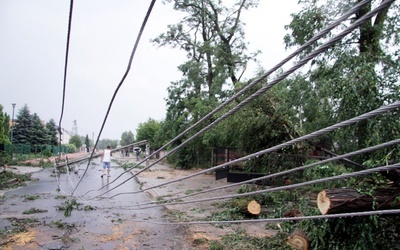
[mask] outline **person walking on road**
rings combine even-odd
[[[103,165],[101,179],[105,175],[105,171],[107,168],[107,176],[110,177],[110,176],[111,158],[112,154],[109,144],[105,150],[104,150],[102,154],[101,159]]]
[[[136,160],[139,161],[140,154],[141,150],[139,147],[136,147],[133,149],[136,153]]]

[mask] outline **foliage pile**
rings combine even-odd
[[[11,225],[10,227],[6,227],[4,230],[0,230],[0,239],[9,239],[9,236],[12,235],[24,232],[27,232],[29,227],[41,224],[43,222],[41,222],[36,218],[21,218],[23,219],[15,218],[8,218],[9,222],[10,220]],[[1,246],[5,242],[0,242],[2,243]],[[6,241],[4,245],[8,244],[7,243]]]
[[[18,174],[14,173],[11,171],[5,171],[5,170],[0,172],[0,189],[7,189],[14,188],[19,186],[24,185],[24,182],[32,180],[31,179],[29,174]]]
[[[247,235],[243,232],[238,232],[224,236],[218,244],[230,249],[239,249],[232,245],[250,244],[252,249],[264,249],[265,245],[269,246],[274,245],[276,249],[287,249],[286,240],[296,228],[304,231],[310,241],[310,249],[399,249],[397,244],[398,232],[400,225],[400,216],[395,215],[387,216],[372,216],[328,219],[293,221],[286,221],[279,224],[279,233],[275,236],[258,239]],[[255,200],[267,209],[255,218],[242,213],[236,205],[239,197],[225,202],[221,205],[225,210],[213,213],[207,220],[219,221],[251,219],[278,218],[296,216],[301,216],[300,212],[306,216],[321,215],[316,206],[311,202],[320,190],[349,187],[355,187],[361,193],[370,194],[376,187],[377,182],[380,186],[389,185],[388,180],[377,174],[370,177],[369,181],[364,181],[363,178],[354,178],[347,180],[338,180],[333,182],[316,184],[312,186],[307,186],[293,190],[285,190],[246,196],[247,200]],[[295,180],[301,182],[313,179],[319,179],[332,176],[338,176],[351,171],[342,165],[328,164],[306,170],[305,174],[306,178]],[[243,185],[237,193],[245,193],[264,189],[258,185]],[[276,230],[278,229],[274,223],[265,227]]]
[[[60,211],[64,211],[64,216],[66,217],[70,217],[74,209],[79,211],[83,210],[84,211],[91,211],[95,209],[95,208],[90,205],[86,205],[82,207],[82,203],[77,202],[76,199],[70,199],[72,200],[67,200],[63,203],[65,203],[65,206],[59,206],[56,208]],[[60,198],[64,198],[62,197],[57,197]]]
[[[31,214],[40,213],[44,213],[48,212],[48,210],[35,208],[33,208],[35,207],[31,208],[23,212],[23,214]]]

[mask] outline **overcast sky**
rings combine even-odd
[[[62,127],[71,131],[76,120],[79,135],[89,135],[90,140],[97,137],[113,94],[127,68],[129,58],[141,25],[151,0],[78,0],[74,2],[65,105]],[[0,0],[0,101],[6,113],[12,115],[12,103],[16,103],[14,119],[22,107],[27,104],[32,114],[36,112],[42,120],[48,121],[53,118],[58,126],[61,113],[65,54],[69,8],[70,0]],[[172,10],[170,5],[165,6],[158,0],[151,14],[135,55],[130,73],[117,95],[100,138],[119,139],[124,131],[131,131],[136,135],[137,124],[145,122],[150,118],[162,121],[166,112],[165,100],[170,82],[181,79],[176,67],[186,60],[182,51],[156,47],[148,41],[166,30],[167,25],[176,23],[180,15]],[[298,10],[297,0],[274,1],[270,0],[261,0],[258,8],[244,13],[243,20],[246,24],[245,29],[245,40],[250,43],[249,51],[261,50],[262,54],[258,58],[263,68],[268,69],[276,64],[289,54],[284,48],[283,37],[286,33],[284,25],[290,23],[290,14]],[[256,65],[248,69],[245,75],[247,79],[255,75]]]

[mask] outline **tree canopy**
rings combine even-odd
[[[153,119],[149,118],[147,122],[141,123],[138,126],[137,131],[136,129],[137,135],[136,141],[148,140],[146,141],[151,144],[151,148],[156,149],[160,148],[162,145],[162,141],[160,133],[161,133],[161,126],[162,122],[159,122]]]
[[[110,146],[112,149],[117,148],[118,144],[118,140],[113,140],[105,138],[100,140],[99,139],[97,146],[98,149],[104,149],[108,146]]]
[[[3,107],[0,103],[0,144],[10,144],[9,134],[10,128],[10,116],[6,114],[8,113],[3,113]]]
[[[299,73],[287,79],[283,84],[288,91],[281,97],[290,119],[300,133],[306,134],[363,114],[388,104],[399,101],[400,93],[399,73],[400,69],[400,28],[399,3],[394,2],[393,4],[369,20],[326,51],[317,57]],[[390,218],[390,222],[384,217],[365,216],[357,219],[351,218],[323,220],[310,220],[302,225],[312,240],[309,248],[328,249],[389,249],[396,245],[393,234],[399,226],[397,216]],[[400,137],[400,119],[399,110],[391,112],[348,126],[326,136],[320,137],[311,142],[317,144],[338,154],[346,153],[383,143]],[[306,0],[300,2],[304,8],[298,13],[292,14],[292,21],[286,27],[288,33],[284,39],[288,48],[302,45],[340,15],[361,1]],[[346,164],[351,168],[359,167],[366,168],[385,165],[389,162],[398,162],[400,158],[400,147],[393,146],[353,158],[353,164]],[[311,48],[298,56],[298,59],[307,55],[314,49],[346,28],[383,1],[377,0],[368,3],[349,19],[333,30]],[[388,180],[373,181],[372,187],[365,187],[368,180],[362,179],[350,179],[340,184],[341,188],[345,186],[352,186],[363,192],[387,185]],[[368,179],[382,177],[382,175],[368,175]],[[318,173],[318,168],[312,170]]]
[[[312,132],[316,129],[354,117],[399,100],[400,92],[398,73],[400,69],[400,57],[399,34],[400,30],[399,3],[394,3],[389,7],[351,33],[324,53],[314,59],[307,69],[293,77],[289,87],[291,91],[285,101],[299,113],[298,117],[293,117],[306,133]],[[360,122],[353,126],[342,129],[330,137],[324,139],[326,146],[338,152],[347,152],[384,142],[400,136],[400,123],[398,111],[390,115],[385,115],[372,119]],[[291,23],[285,27],[289,32],[284,39],[288,48],[300,45],[304,43],[328,24],[360,1],[329,1],[302,1],[303,9],[298,13],[293,14]],[[355,15],[332,31],[326,37],[316,44],[314,48],[342,30],[369,11],[382,1],[372,1],[366,5]],[[310,50],[299,56],[304,57]],[[366,160],[365,157],[359,160]],[[388,149],[387,153],[392,149]]]
[[[29,109],[27,105],[25,104],[18,112],[15,123],[13,134],[13,139],[15,144],[26,144],[30,145],[33,141],[33,137],[30,136],[33,135],[32,126],[32,121],[33,119]]]
[[[153,40],[155,44],[162,46],[169,46],[186,51],[188,60],[178,67],[182,74],[182,79],[172,83],[168,90],[166,119],[161,126],[167,138],[172,138],[209,112],[231,95],[234,87],[241,79],[241,75],[246,68],[247,62],[254,59],[258,52],[248,53],[244,37],[243,24],[240,19],[242,12],[257,6],[258,1],[252,0],[239,0],[230,7],[226,7],[222,1],[205,0],[195,0],[191,1],[174,1],[173,8],[186,14],[179,23],[168,26],[168,31],[162,34]],[[189,159],[188,154],[196,155],[196,149],[205,148],[200,139],[182,156],[176,159]],[[177,164],[186,165],[187,161]]]
[[[71,144],[75,145],[77,149],[81,149],[79,148],[81,147],[83,143],[79,135],[72,135],[69,140],[69,144]]]
[[[57,138],[58,131],[58,127],[53,119],[50,119],[49,122],[46,123],[46,144],[54,146],[58,145],[58,136]]]
[[[120,144],[121,146],[125,146],[131,144],[135,141],[134,138],[134,134],[130,131],[126,131],[121,135],[121,139]]]
[[[58,127],[53,119],[46,123],[41,119],[37,113],[31,114],[29,107],[25,104],[18,112],[17,116],[15,120],[13,132],[13,140],[15,144],[40,145],[47,145],[54,146],[58,145],[58,139],[57,135]]]

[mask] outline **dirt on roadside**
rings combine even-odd
[[[140,173],[137,177],[137,181],[142,184],[142,189],[148,189],[156,186],[160,186],[146,191],[156,200],[161,201],[171,199],[171,197],[177,198],[176,202],[183,201],[178,198],[194,193],[209,190],[228,185],[233,183],[227,183],[226,179],[216,180],[214,173],[205,173],[186,179],[185,178],[204,170],[198,169],[182,170],[176,169],[164,164],[162,165],[156,164],[148,170]],[[191,243],[198,242],[204,242],[205,244],[196,245],[196,249],[209,249],[209,243],[212,241],[218,241],[225,235],[233,233],[239,230],[244,230],[248,236],[261,238],[275,235],[278,231],[278,226],[275,230],[267,229],[266,223],[242,223],[240,224],[218,224],[193,224],[187,227],[187,241]],[[220,212],[226,209],[225,205],[226,199],[217,199],[210,201],[203,201],[194,203],[171,205],[167,204],[166,207],[173,220],[178,221],[203,221],[208,220],[213,213]],[[212,192],[207,192],[184,199],[184,201],[199,200],[236,194],[240,186],[235,186],[217,190]],[[172,183],[169,182],[184,179],[184,180]],[[170,183],[164,186],[161,186],[163,183]]]

